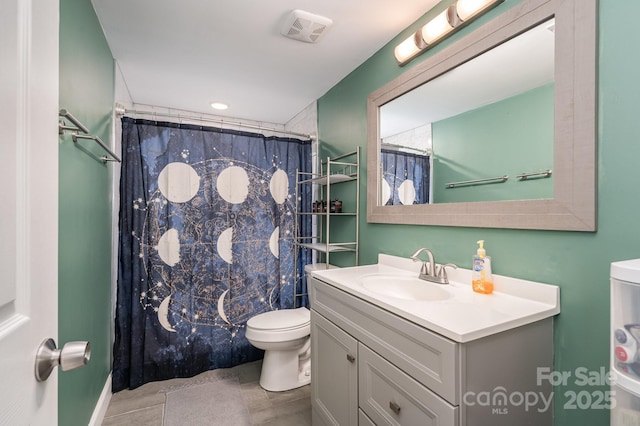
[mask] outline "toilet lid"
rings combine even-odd
[[[255,316],[248,320],[247,326],[255,329],[266,330],[284,330],[300,328],[308,325],[310,321],[310,311],[303,307],[302,308],[277,310],[264,313]]]

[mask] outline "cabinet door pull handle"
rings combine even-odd
[[[353,355],[349,354],[347,354],[347,360],[351,363],[355,362],[355,357]]]
[[[389,408],[397,415],[399,415],[401,408],[401,407],[394,402],[390,400],[389,404]]]

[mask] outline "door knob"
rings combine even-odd
[[[47,380],[54,368],[59,365],[63,371],[67,371],[81,367],[89,363],[91,351],[89,342],[83,341],[68,342],[61,350],[56,348],[56,344],[53,339],[49,338],[42,342],[37,351],[35,365],[35,376],[37,381],[40,382]]]

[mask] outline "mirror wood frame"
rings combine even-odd
[[[367,178],[367,222],[378,223],[549,230],[596,231],[597,183],[596,166],[597,104],[596,100],[597,82],[596,62],[597,22],[597,0],[524,0],[464,37],[405,72],[395,79],[371,94],[367,99],[367,137],[368,143]],[[554,199],[451,203],[437,204],[380,206],[378,200],[379,167],[380,161],[379,108],[388,102],[550,18],[556,17],[555,35],[554,118]]]

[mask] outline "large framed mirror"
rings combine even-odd
[[[596,58],[597,0],[524,0],[464,37],[410,69],[368,97],[367,221],[379,223],[586,231],[596,231]]]

